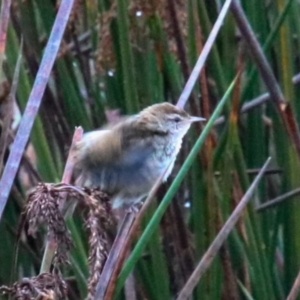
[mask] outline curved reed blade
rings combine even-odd
[[[221,11],[220,12],[212,30],[208,38],[207,42],[206,42],[193,70],[183,90],[179,99],[178,98],[177,106],[180,107],[184,107],[189,97],[201,71],[212,47],[213,46],[218,33],[223,23],[225,17],[231,4],[231,0],[227,0],[224,4]]]

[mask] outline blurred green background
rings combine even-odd
[[[243,72],[224,111],[225,121],[213,129],[202,150],[142,256],[135,267],[137,299],[169,300],[179,292],[207,248],[249,186],[255,175],[269,155],[273,158],[270,172],[265,176],[252,202],[220,251],[218,256],[198,285],[193,294],[194,299],[284,299],[289,292],[300,267],[300,207],[297,194],[277,206],[257,212],[255,208],[265,202],[300,187],[299,158],[272,101],[266,100],[244,113],[240,113],[241,107],[267,91],[231,13],[229,12],[186,108],[191,114],[209,117],[239,70]],[[202,48],[221,9],[222,0],[165,0],[141,1],[76,0],[31,136],[0,225],[0,284],[10,284],[18,220],[26,199],[26,193],[40,181],[60,182],[75,126],[81,125],[86,132],[101,126],[119,115],[132,114],[151,104],[165,101],[176,103]],[[13,137],[26,104],[51,30],[60,1],[46,0],[19,0],[12,3],[0,92],[0,117],[2,121],[7,110],[3,109],[8,97],[20,50],[22,58],[13,115],[11,137]],[[260,43],[296,119],[300,118],[299,88],[292,79],[300,67],[300,2],[295,0],[243,0],[242,7]],[[87,238],[82,226],[82,216],[77,212],[69,225],[75,245],[71,255],[71,265],[64,268],[63,272],[69,283],[71,299],[82,299],[86,296],[87,264]],[[44,249],[45,232],[41,231],[36,238],[22,236],[16,269],[17,279],[38,274]],[[173,175],[178,170],[202,128],[194,127],[187,136]],[[162,187],[157,198],[159,202],[173,178]],[[155,209],[154,205],[145,219],[149,219]],[[5,163],[9,149],[10,137],[4,158]],[[123,294],[118,299],[126,299]]]

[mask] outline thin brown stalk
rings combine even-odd
[[[236,70],[238,75],[235,86],[233,91],[232,102],[232,107],[230,111],[230,119],[231,125],[236,126],[237,126],[238,117],[239,113],[239,107],[241,91],[242,83],[242,77],[241,75],[244,68],[244,51],[242,46],[240,45],[238,53],[238,56],[236,64]]]
[[[227,243],[223,243],[225,244],[220,248],[220,255],[223,272],[227,276],[224,276],[224,282],[222,294],[222,300],[239,300],[240,298],[238,292],[238,290],[235,276],[231,260]]]
[[[236,207],[238,205],[239,201],[243,196],[243,190],[237,172],[232,173],[233,180],[232,189],[232,207]],[[246,264],[247,259],[245,253],[242,254],[243,257],[241,267],[240,266],[241,272],[241,276],[242,274],[241,280],[244,286],[249,290],[251,290],[251,284],[249,270],[247,263]],[[246,244],[249,242],[247,241],[249,241],[244,218],[240,218],[237,222],[236,226],[239,233],[239,234]],[[266,175],[268,170],[264,171],[264,175]],[[261,171],[259,170],[258,174]]]
[[[66,164],[62,178],[62,183],[70,183],[73,172],[75,159],[73,150],[77,142],[80,141],[83,135],[83,131],[82,127],[78,126],[80,127],[76,127],[74,133],[72,141],[70,150]]]
[[[172,0],[167,0],[168,5],[168,9],[170,20],[177,49],[179,59],[183,75],[186,82],[188,81],[189,77],[190,70],[188,65],[186,51],[179,24],[177,13],[176,5],[176,1]],[[194,115],[198,115],[199,110],[197,105],[196,100],[192,93],[189,97],[189,101],[191,108],[191,110]],[[201,129],[199,124],[195,124],[195,125],[197,129],[197,133],[199,134]]]
[[[282,170],[277,168],[273,168],[268,169],[265,173],[265,175],[281,174],[282,172]],[[253,169],[247,169],[246,172],[247,174],[252,175],[257,175],[260,171],[260,169],[255,168]],[[222,173],[218,171],[215,171],[214,174],[214,176],[221,176]],[[234,172],[231,173],[234,174]]]
[[[189,76],[189,68],[186,57],[186,52],[181,32],[178,20],[177,12],[176,8],[176,4],[174,0],[167,0],[167,1],[169,16],[173,32],[174,37],[176,44],[178,55],[180,61],[181,67],[185,80],[187,80]]]
[[[1,102],[0,113],[1,131],[0,140],[0,175],[2,172],[4,155],[7,149],[8,143],[9,143],[10,127],[13,117],[13,98],[9,96],[9,88],[10,90],[9,84],[6,80],[0,85],[1,91],[0,98]]]
[[[260,212],[265,210],[266,209],[271,208],[286,200],[299,194],[300,194],[300,188],[297,188],[293,190],[277,197],[262,204],[256,207],[256,211]]]
[[[176,286],[182,286],[185,281],[187,280],[188,276],[193,269],[193,263],[189,266],[185,265],[183,252],[185,252],[182,248],[180,244],[180,240],[183,232],[177,232],[178,226],[174,227],[176,223],[176,217],[174,216],[172,203],[169,208],[166,212],[162,219],[161,224],[161,229],[163,252],[166,259],[166,264],[168,272],[168,276],[170,285],[170,290],[172,294],[177,293]],[[188,267],[192,267],[190,270],[187,270]],[[177,202],[174,198],[175,202]]]
[[[238,0],[233,0],[231,7],[232,12],[239,29],[242,35],[257,66],[263,80],[264,80],[265,84],[269,91],[272,100],[285,126],[287,132],[294,146],[299,158],[300,158],[300,136],[299,131],[294,114],[290,106],[285,99],[283,94],[277,81],[257,39]]]
[[[83,130],[82,127],[77,127],[74,133],[70,150],[62,178],[62,183],[69,184],[71,180],[72,175],[74,166],[74,158],[73,154],[74,152],[72,151],[76,143],[81,139],[83,134]],[[50,237],[48,238],[43,258],[40,273],[47,272],[49,271],[52,261],[57,245],[54,239]],[[60,203],[60,210],[62,210],[64,206],[64,197],[63,197]]]
[[[108,256],[102,272],[101,274],[96,288],[95,299],[104,299],[104,297],[110,282],[114,276],[114,273],[116,273],[118,268],[116,266],[121,255],[125,245],[128,238],[128,234],[132,223],[134,219],[134,214],[128,212],[124,217],[121,225],[113,244]]]
[[[208,268],[212,262],[214,258],[222,246],[238,220],[247,204],[250,200],[255,190],[271,160],[269,157],[262,168],[260,172],[254,180],[242,199],[224,225],[213,241],[208,249],[205,253],[194,271],[185,285],[182,289],[176,300],[183,300],[188,299],[204,273]]]
[[[266,59],[255,35],[240,4],[238,0],[233,0],[231,7],[231,11],[234,17],[238,27],[245,41],[248,46],[251,53],[256,63],[260,73],[268,89],[272,99],[275,102],[279,105],[285,106],[286,102],[283,95],[281,90],[269,64]]]
[[[200,81],[201,93],[202,95],[200,103],[201,107],[201,112],[204,118],[209,119],[211,112],[210,102],[209,95],[207,79],[206,69],[204,66],[203,69],[201,73],[200,74]],[[207,166],[212,162],[211,158],[212,148],[215,143],[216,143],[215,133],[216,132],[212,131],[205,142],[205,145],[203,154],[204,158],[202,161],[203,162],[205,166]],[[202,31],[199,23],[198,30],[198,46],[201,52],[203,51],[202,35]],[[201,127],[201,123],[198,123],[197,126]],[[209,177],[212,178],[211,174],[208,174]],[[209,170],[210,173],[213,170]]]
[[[173,294],[177,293],[177,287],[183,285],[194,268],[194,262],[192,252],[191,250],[192,246],[189,240],[191,234],[184,221],[182,208],[177,199],[174,199],[169,208],[162,219],[161,227],[163,250],[166,260],[170,282],[170,289]]]
[[[250,100],[242,106],[241,111],[241,113],[245,113],[260,105],[264,104],[266,102],[271,98],[269,93],[265,93],[261,95],[251,100]],[[299,73],[295,75],[294,75],[292,79],[293,84],[299,84],[300,82],[300,75]],[[225,119],[223,115],[216,120],[215,125],[219,125],[225,122]]]

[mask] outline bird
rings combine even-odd
[[[99,188],[110,196],[112,200],[113,208],[128,207],[140,203],[149,192],[151,188],[159,177],[163,175],[163,181],[166,181],[172,171],[177,156],[180,150],[183,138],[186,134],[193,122],[204,121],[204,118],[189,115],[185,110],[167,102],[163,102],[149,106],[138,113],[138,114],[122,118],[119,122],[94,131],[87,132],[83,137],[75,146],[75,168],[78,174],[77,184],[86,186]]]

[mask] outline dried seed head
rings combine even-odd
[[[28,232],[33,235],[41,224],[46,224],[49,236],[56,241],[57,247],[56,255],[53,263],[56,268],[59,264],[67,262],[67,254],[72,244],[71,239],[62,215],[59,208],[60,200],[68,195],[68,200],[75,199],[82,202],[87,208],[87,215],[85,218],[85,224],[89,234],[89,262],[90,276],[88,284],[89,295],[93,295],[95,287],[97,283],[104,264],[106,260],[108,251],[108,240],[107,231],[115,223],[107,194],[103,193],[98,189],[93,189],[81,188],[65,184],[53,184],[39,183],[35,190],[30,193],[28,197],[28,202],[23,214],[26,222],[29,224]]]
[[[86,220],[86,226],[89,232],[89,268],[90,276],[88,282],[88,290],[89,292],[88,299],[94,295],[95,289],[105,262],[107,257],[109,244],[108,241],[107,230],[113,225],[113,221],[110,204],[109,204],[107,195],[103,193],[97,189],[88,189],[84,188],[85,192],[90,196],[85,199],[89,209],[88,214]]]
[[[28,278],[23,278],[20,282],[15,282],[12,287],[4,286],[0,287],[0,291],[4,294],[8,294],[15,299],[24,300],[35,299],[44,300],[65,299],[67,296],[67,285],[61,276],[60,272],[55,272],[58,274],[50,273],[42,273],[36,277]]]
[[[39,183],[34,191],[29,194],[28,201],[24,212],[25,218],[29,225],[28,232],[30,235],[34,235],[40,225],[45,224],[47,227],[48,237],[55,240],[58,247],[56,253],[57,262],[63,262],[67,261],[67,254],[72,244],[69,232],[65,224],[64,219],[59,209],[59,203],[61,199],[61,192],[55,185],[51,184]]]

